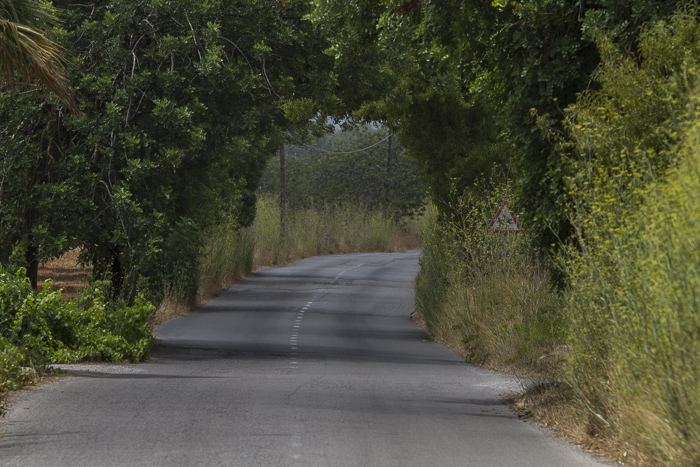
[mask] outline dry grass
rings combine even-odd
[[[575,396],[567,385],[560,383],[543,383],[522,394],[513,394],[506,401],[510,408],[521,418],[529,418],[534,420],[555,432],[557,436],[566,437],[584,449],[595,452],[622,465],[628,465],[638,467],[650,467],[654,465],[633,446],[617,433],[611,430],[589,411],[575,401]]]
[[[188,315],[190,314],[191,308],[188,304],[178,299],[176,295],[169,290],[168,289],[165,293],[152,318],[151,326],[155,329],[157,327],[173,319]]]
[[[560,299],[548,286],[548,275],[538,262],[526,236],[510,237],[488,232],[485,227],[500,204],[500,195],[492,199],[470,199],[463,207],[461,222],[441,222],[432,214],[425,231],[421,268],[416,280],[416,306],[431,337],[462,355],[467,361],[494,369],[507,369],[524,374],[538,374],[547,371],[546,360],[539,359],[542,355],[553,352],[560,343]]]
[[[257,215],[253,226],[240,230],[231,222],[225,223],[212,231],[202,251],[198,292],[194,304],[184,300],[173,290],[166,291],[154,317],[154,327],[171,319],[188,314],[191,308],[208,300],[220,290],[247,276],[250,272],[265,267],[281,265],[312,256],[358,252],[396,251],[420,248],[421,240],[422,219],[404,221],[402,227],[380,213],[370,213],[360,207],[346,206],[342,208],[323,210],[309,210],[293,213],[287,223],[286,237],[283,241],[280,234],[279,211],[275,198],[261,197],[257,207]]]
[[[221,225],[210,234],[201,252],[199,269],[198,288],[196,299],[196,305],[202,304],[214,296],[221,289],[247,276],[254,268],[253,261],[255,240],[252,236],[250,229],[238,230],[233,223]]]
[[[43,262],[39,265],[38,278],[38,286],[41,287],[46,280],[51,279],[53,282],[52,288],[56,289],[63,289],[62,298],[64,299],[75,298],[81,290],[85,289],[89,284],[91,268],[79,266],[77,259],[80,253],[80,249],[74,249],[67,252],[58,258]]]
[[[372,248],[353,247],[342,239],[339,241],[330,243],[327,249],[322,249],[310,253],[303,243],[299,243],[285,247],[278,252],[256,245],[253,260],[253,270],[257,270],[263,267],[269,267],[288,264],[312,256],[321,256],[329,254],[341,254],[362,252],[366,253],[375,252],[390,252],[421,249],[421,241],[420,236],[410,233],[400,233],[393,242],[382,247]]]
[[[364,207],[347,205],[317,209],[308,209],[290,213],[286,222],[285,236],[282,238],[279,220],[279,207],[276,199],[271,197],[261,197],[258,202],[256,219],[252,229],[255,240],[254,269],[267,266],[281,265],[312,256],[361,252],[380,252],[399,251],[420,248],[422,240],[422,227],[424,218],[403,221],[401,225],[382,213],[367,211]]]

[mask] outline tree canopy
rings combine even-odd
[[[99,277],[113,277],[116,290],[134,288],[139,280],[167,282],[173,270],[187,267],[201,235],[222,215],[234,216],[242,227],[253,221],[256,190],[266,162],[282,144],[320,135],[327,128],[327,114],[339,121],[379,122],[394,132],[424,181],[432,199],[446,216],[454,215],[452,200],[498,163],[504,178],[517,178],[515,206],[542,246],[569,235],[570,224],[563,204],[571,156],[564,122],[567,107],[598,88],[595,78],[600,62],[599,31],[637,60],[640,26],[654,19],[668,17],[679,2],[641,0],[585,2],[562,0],[443,1],[295,0],[291,1],[119,0],[107,3],[77,5],[58,0],[55,5],[64,11],[60,26],[49,16],[31,19],[70,55],[65,68],[83,115],[69,115],[69,104],[32,93],[0,96],[1,133],[0,190],[2,254],[6,258],[13,244],[24,242],[29,264],[79,245]],[[337,162],[352,166],[351,157]]]
[[[516,205],[524,212],[526,225],[537,233],[541,245],[549,245],[555,237],[565,238],[571,228],[557,203],[563,193],[562,174],[566,157],[548,137],[552,131],[561,132],[566,107],[576,101],[578,95],[596,88],[593,76],[600,59],[594,36],[596,31],[604,30],[634,55],[641,24],[671,15],[678,2],[642,0],[588,2],[559,0],[445,1],[359,1],[350,3],[331,0],[316,0],[311,18],[329,33],[339,78],[339,98],[346,103],[344,109],[361,118],[384,120],[395,127],[402,143],[417,162],[433,198],[443,212],[450,213],[447,189],[466,187],[494,161],[511,168],[511,176],[518,179]]]
[[[5,248],[24,238],[31,256],[50,257],[71,246],[80,246],[98,276],[112,278],[115,290],[134,289],[138,280],[165,281],[180,267],[192,267],[190,257],[197,251],[199,234],[228,212],[236,216],[242,226],[253,222],[256,188],[267,160],[283,142],[323,130],[327,120],[318,113],[319,103],[329,92],[331,58],[322,53],[327,44],[301,16],[305,13],[305,2],[290,2],[282,6],[276,2],[245,1],[234,4],[222,1],[146,1],[122,0],[106,3],[75,5],[57,0],[56,6],[65,8],[63,28],[50,31],[71,54],[67,69],[84,115],[67,115],[62,105],[30,95],[3,98],[4,137],[0,197],[2,216],[1,225]]]

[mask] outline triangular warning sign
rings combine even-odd
[[[514,213],[509,210],[509,204],[507,200],[505,200],[491,221],[488,227],[489,231],[497,233],[520,233],[522,232]]]

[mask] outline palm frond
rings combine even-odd
[[[51,26],[55,26],[60,23],[59,16],[59,10],[54,7],[49,3],[38,0],[0,0],[0,17],[9,21],[34,27],[38,29],[45,29]]]
[[[26,87],[38,84],[56,95],[67,107],[72,112],[79,113],[69,81],[65,74],[64,57],[58,46],[46,37],[41,27],[48,27],[58,23],[57,10],[48,4],[34,0],[0,0],[0,81],[11,90],[18,86]]]

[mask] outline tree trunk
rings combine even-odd
[[[110,277],[112,289],[112,299],[118,299],[122,291],[124,277],[124,273],[120,258],[119,246],[110,247],[111,253],[111,265],[110,269],[111,277]]]
[[[33,289],[37,289],[38,285],[38,266],[39,262],[37,257],[38,253],[38,246],[34,245],[30,236],[30,240],[25,253],[25,258],[27,266],[27,277],[29,278],[31,285]]]

